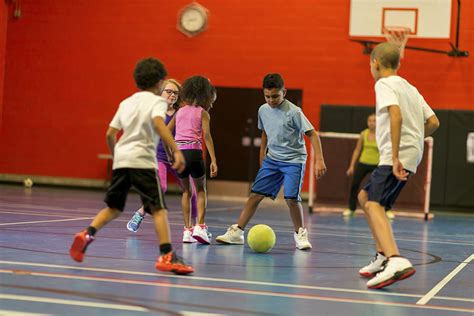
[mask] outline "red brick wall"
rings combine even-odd
[[[175,29],[178,9],[192,1],[111,0],[91,1],[22,0],[22,19],[9,21],[7,32],[5,82],[3,105],[3,130],[0,136],[0,173],[27,174],[89,178],[102,178],[105,174],[105,162],[97,160],[97,153],[106,153],[105,131],[118,103],[135,90],[131,73],[137,59],[148,56],[157,56],[165,62],[171,76],[181,79],[193,74],[202,74],[210,77],[215,85],[235,87],[260,87],[262,76],[268,72],[282,72],[289,88],[303,89],[303,108],[312,122],[318,126],[319,104],[373,104],[374,97],[368,57],[361,53],[362,46],[348,40],[349,0],[256,1],[252,0],[200,0],[210,11],[210,28],[198,37],[189,39]],[[474,109],[473,57],[453,59],[443,55],[407,51],[400,73],[417,86],[432,107],[443,109]],[[474,53],[473,1],[463,1],[463,15],[461,25],[461,47]],[[450,49],[446,41],[411,41],[411,43],[441,49]]]

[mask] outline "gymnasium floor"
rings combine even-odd
[[[365,219],[361,214],[345,222],[340,215],[332,213],[308,215],[306,220],[313,248],[309,253],[295,250],[289,215],[284,205],[264,203],[248,227],[259,222],[270,225],[277,233],[277,244],[269,254],[255,254],[248,247],[213,244],[209,246],[181,244],[182,222],[178,196],[167,196],[171,227],[175,248],[197,269],[193,275],[181,276],[155,271],[154,264],[158,251],[151,220],[146,219],[138,233],[130,233],[125,228],[126,222],[139,203],[136,195],[130,195],[125,214],[98,233],[96,241],[89,247],[85,261],[81,264],[72,261],[67,253],[74,234],[88,225],[90,220],[102,206],[103,192],[42,187],[27,188],[3,184],[0,188],[0,315],[365,315],[474,315],[474,216],[454,214],[437,214],[428,224],[418,219],[397,217],[392,225],[402,253],[414,263],[418,272],[411,278],[380,290],[368,290],[365,285],[366,280],[358,276],[357,270],[367,263],[373,254],[372,242]],[[230,224],[234,223],[243,203],[210,200],[207,223],[214,236],[223,233]]]

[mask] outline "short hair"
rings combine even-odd
[[[164,80],[161,86],[160,91],[160,96],[162,94],[167,84],[169,83],[173,84],[177,87],[178,91],[177,99],[175,103],[174,105],[173,103],[173,107],[176,111],[179,108],[182,102],[181,98],[180,94],[181,95],[182,86],[179,82],[179,81],[175,79],[170,78],[165,80]]]
[[[184,102],[188,104],[196,103],[196,105],[206,108],[212,103],[215,92],[215,88],[211,83],[208,78],[201,76],[197,75],[189,78],[185,80],[182,87],[182,91],[181,96]]]
[[[136,85],[139,89],[143,90],[148,89],[153,87],[167,76],[167,72],[163,63],[159,60],[155,58],[146,58],[139,61],[136,65],[134,72],[134,77]]]
[[[399,65],[400,57],[400,48],[396,45],[392,43],[388,42],[377,44],[371,53],[371,60],[376,59],[380,63],[382,67],[386,68],[397,69]]]
[[[263,86],[264,89],[271,89],[275,88],[279,89],[283,89],[284,85],[284,81],[281,75],[277,73],[269,73],[264,77],[262,86]]]

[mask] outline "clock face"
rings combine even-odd
[[[184,11],[181,17],[181,24],[184,29],[189,32],[196,32],[203,28],[206,22],[206,18],[205,17],[201,11],[195,8],[189,8],[188,10]]]

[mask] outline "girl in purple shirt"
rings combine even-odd
[[[180,104],[179,93],[181,89],[181,84],[176,80],[172,79],[168,79],[163,81],[161,96],[166,100],[168,107],[165,120],[165,124],[168,124],[173,119]],[[157,150],[158,173],[160,186],[164,194],[167,190],[167,176],[169,172],[181,185],[181,182],[176,171],[172,168],[165,148],[162,141],[160,140]],[[143,207],[136,211],[131,219],[127,224],[127,229],[133,232],[137,232],[141,223],[146,215]],[[197,200],[194,188],[192,188],[191,207],[192,218],[196,218],[197,214]],[[172,130],[173,137],[176,131]]]

